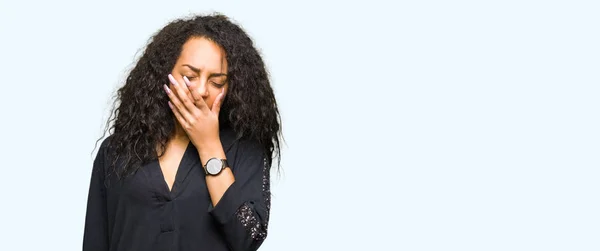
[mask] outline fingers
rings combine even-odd
[[[169,101],[168,104],[171,109],[173,112],[176,118],[184,128],[186,128],[188,124],[186,120],[176,107]]]
[[[192,84],[187,77],[184,76],[183,79],[185,83],[188,88],[191,95],[193,99],[195,106],[203,111],[207,111],[208,107],[201,93],[199,93],[197,88],[193,88]]]
[[[180,100],[179,99],[175,93],[165,84],[163,87],[169,98],[170,99],[169,104],[173,111],[178,113],[183,121],[179,121],[183,123],[183,122],[187,123],[191,122],[192,117],[191,115]]]
[[[210,109],[204,99],[203,95],[197,91],[197,88],[193,88],[193,86],[187,77],[183,77],[183,84],[179,83],[170,73],[168,77],[172,85],[172,90],[166,84],[163,86],[170,100],[169,105],[175,116],[182,125],[194,125],[196,121],[201,118],[203,113],[206,114],[210,113],[219,114],[225,97],[225,88],[223,88],[220,94],[215,99]]]
[[[177,100],[171,99],[172,103],[182,112],[182,115],[186,115],[184,110],[187,110],[188,114],[193,114],[195,110],[195,106],[193,100],[190,99],[189,90],[185,84],[181,84],[169,73],[168,77],[173,87],[172,93],[176,96]]]
[[[211,110],[216,114],[219,114],[221,108],[225,95],[225,88],[223,88],[222,91],[217,97],[214,102]]]

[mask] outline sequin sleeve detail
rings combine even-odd
[[[253,203],[254,202],[246,202],[237,210],[236,215],[238,219],[246,229],[246,230],[250,235],[252,239],[261,241],[266,239],[268,226],[268,220],[270,208],[270,190],[269,167],[265,158],[263,162],[263,167],[262,174],[263,172],[262,183],[262,191],[263,201],[266,208],[266,213],[264,221],[261,221],[257,218]]]

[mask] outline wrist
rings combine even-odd
[[[219,148],[222,148],[220,138],[218,137],[214,137],[216,138],[204,138],[195,142],[195,145],[198,151],[198,152],[205,151],[213,151]]]
[[[198,149],[198,153],[203,166],[204,166],[209,159],[212,158],[226,159],[226,155],[225,154],[222,146],[220,142],[218,142],[218,144],[214,143],[208,144],[206,144],[201,147],[197,148]]]

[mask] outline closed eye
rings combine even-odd
[[[217,87],[220,88],[221,88],[225,85],[223,84],[222,84],[212,81],[212,84]]]

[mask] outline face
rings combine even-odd
[[[211,108],[217,96],[225,89],[226,94],[228,87],[227,74],[227,64],[224,50],[220,46],[213,42],[204,38],[190,38],[183,46],[182,51],[171,73],[179,83],[184,83],[183,77],[186,76],[191,82],[191,87],[200,93],[210,109]]]

